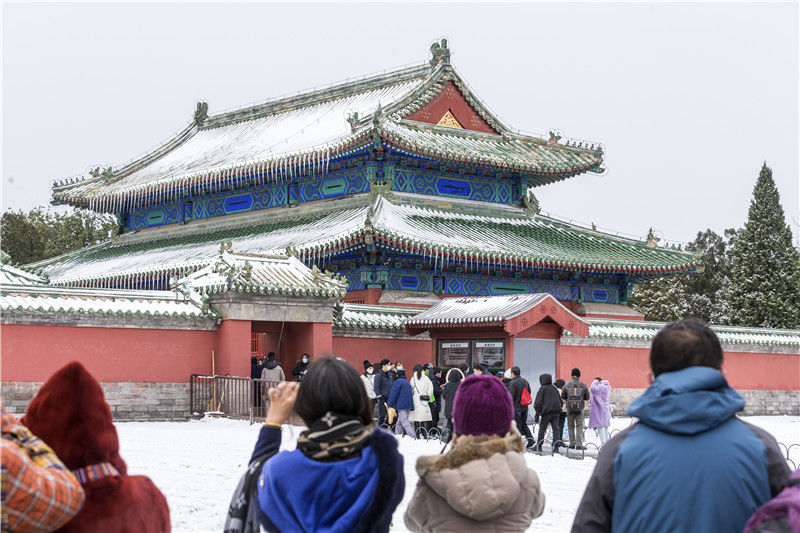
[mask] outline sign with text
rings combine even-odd
[[[470,353],[469,346],[469,342],[440,342],[440,365],[444,367],[454,367],[464,363],[469,364],[469,357]]]

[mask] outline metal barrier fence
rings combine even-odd
[[[192,374],[190,378],[190,413],[199,415],[207,413],[241,419],[249,419],[251,423],[266,416],[269,403],[265,392],[271,387],[277,386],[279,382],[266,380],[227,376],[215,376]]]
[[[192,374],[190,378],[190,413],[200,415],[207,413],[241,419],[249,419],[251,424],[266,417],[270,405],[265,391],[281,382],[242,377],[222,376],[213,376]],[[560,440],[554,443],[549,439],[525,446],[530,451],[536,451],[541,454],[553,455],[557,453],[570,458],[583,459],[588,456],[596,457],[602,447],[592,443],[584,443],[584,449],[570,449],[567,444]],[[426,440],[439,440],[447,443],[450,439],[450,432],[445,429],[420,427],[415,432],[417,437]],[[793,470],[798,467],[796,455],[800,455],[800,444],[786,444],[778,442],[782,455]],[[538,425],[529,416],[528,425],[532,426],[531,431],[535,433]],[[394,425],[390,426],[383,424],[383,429],[394,432]],[[618,428],[610,432],[611,437],[620,432]],[[562,453],[557,448],[563,448]]]

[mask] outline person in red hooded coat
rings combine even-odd
[[[127,475],[127,466],[119,454],[119,443],[111,412],[99,383],[79,362],[71,362],[55,373],[41,388],[30,404],[21,422],[51,447],[62,461],[80,480],[86,495],[83,509],[59,531],[69,533],[88,532],[121,533],[161,533],[170,531],[170,517],[166,498],[148,477]]]

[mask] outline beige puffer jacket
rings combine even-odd
[[[405,524],[412,532],[509,532],[526,530],[534,519],[542,514],[545,501],[536,472],[527,467],[523,454],[523,447],[519,433],[513,429],[504,436],[459,436],[451,451],[441,456],[419,457],[416,466],[420,479],[405,514]]]

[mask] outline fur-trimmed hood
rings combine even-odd
[[[411,505],[406,516],[406,522],[413,531],[456,531],[471,530],[479,524],[484,530],[511,531],[526,529],[532,519],[541,514],[544,504],[544,497],[541,493],[537,474],[528,468],[525,462],[521,437],[514,427],[505,436],[459,436],[452,449],[444,455],[419,457],[416,468],[420,478],[420,484],[412,502],[419,516],[413,518]]]
[[[494,435],[480,435],[474,436],[466,435],[457,437],[457,442],[448,453],[435,456],[423,456],[418,458],[416,469],[419,476],[423,477],[429,472],[434,472],[449,469],[456,469],[474,460],[486,459],[497,453],[504,454],[510,451],[522,452],[524,448],[520,435],[516,430],[512,429],[502,437]]]

